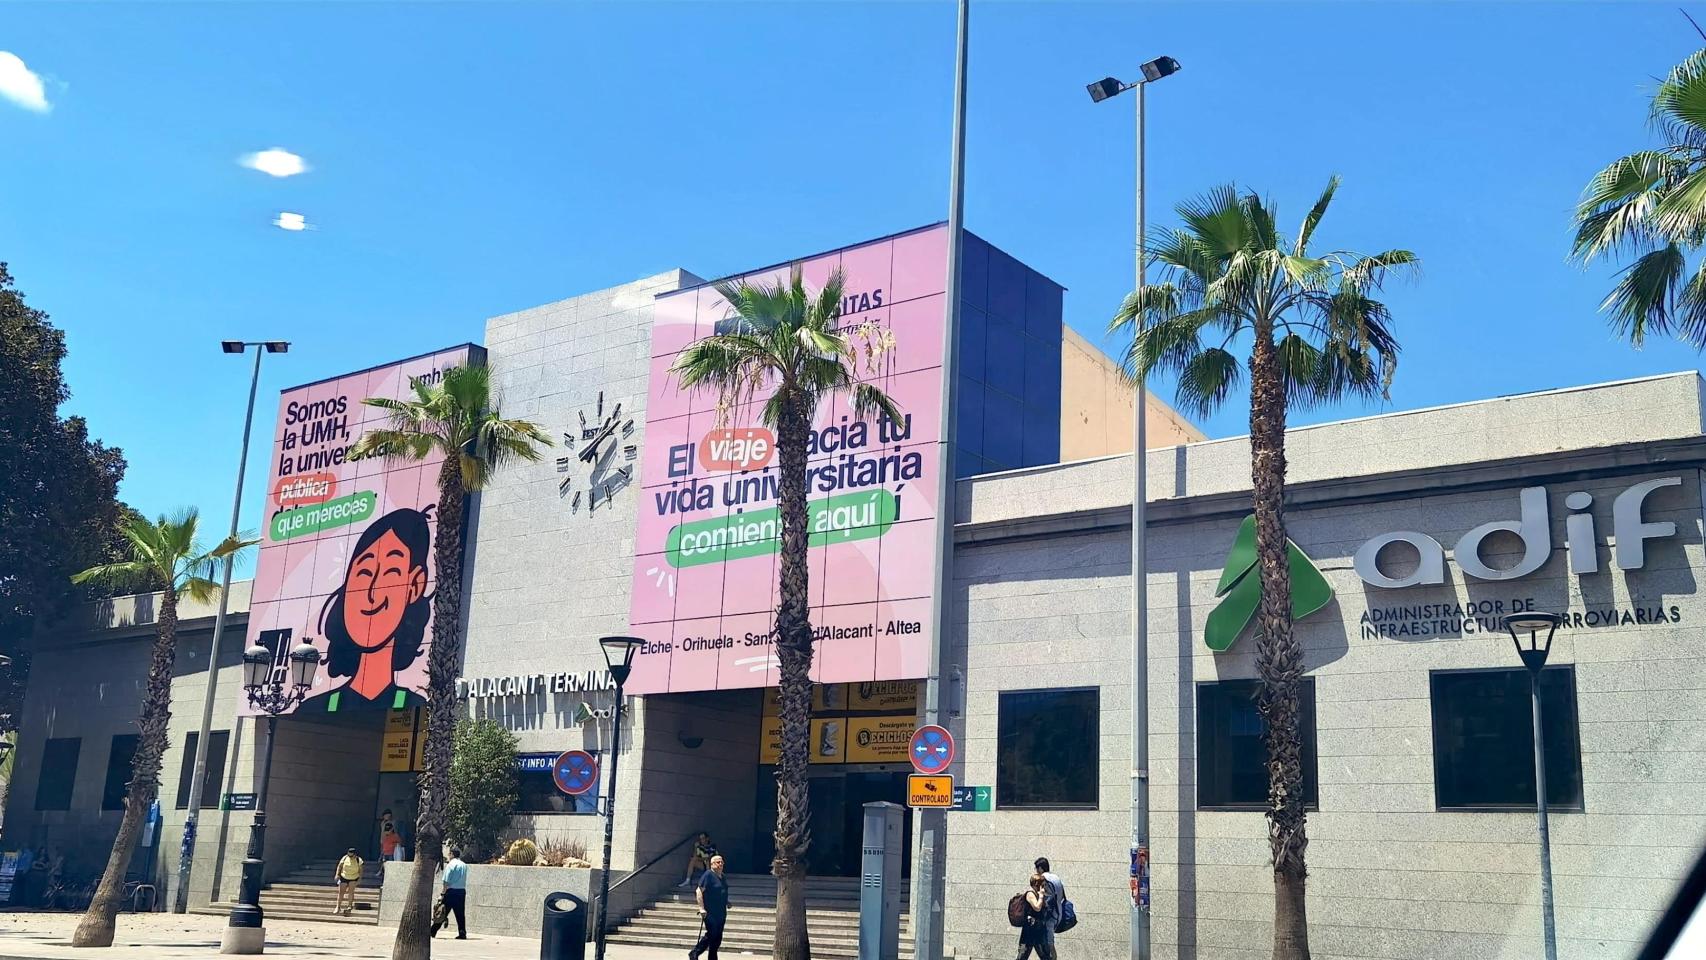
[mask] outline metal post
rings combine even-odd
[[[1543,739],[1540,670],[1531,668],[1531,692],[1538,829],[1540,848],[1542,924],[1545,960],[1556,960],[1557,954],[1552,874],[1549,844],[1549,828]]]
[[[613,839],[614,805],[617,791],[617,774],[620,751],[620,733],[623,711],[623,684],[618,682],[615,688],[615,695],[605,813],[602,866],[595,935],[595,960],[604,960],[606,948],[607,922]]]
[[[174,913],[186,913],[188,905],[188,891],[202,792],[218,674],[218,656],[228,610],[228,600],[235,558],[235,554],[225,557],[219,603],[211,640],[201,721],[192,773],[190,798],[178,870],[177,887],[174,900]],[[237,537],[253,418],[263,347],[257,344],[244,422],[244,427],[229,535],[232,539]]]
[[[969,11],[969,0],[959,0],[953,117],[945,313],[943,332],[941,404],[942,417],[936,499],[940,538],[936,555],[931,608],[931,649],[925,689],[924,723],[937,724],[942,722],[941,686],[951,615],[947,600],[951,587],[955,516],[955,444],[957,440],[957,362],[961,308],[961,273],[964,227],[964,177]],[[940,960],[943,950],[943,906],[945,897],[946,817],[942,810],[925,808],[914,812],[918,829],[918,858],[914,866],[911,910],[915,960]]]
[[[276,735],[277,715],[267,714],[267,734],[262,773],[245,858],[242,865],[241,882],[238,903],[230,913],[228,927],[261,928],[264,924],[264,914],[259,902],[264,866],[264,848],[266,824],[265,808]],[[227,950],[221,952],[252,952]]]
[[[1133,870],[1137,889],[1133,891],[1131,918],[1132,957],[1136,960],[1149,960],[1151,953],[1149,859],[1149,765],[1147,676],[1148,638],[1146,539],[1147,457],[1146,427],[1147,387],[1141,370],[1135,380],[1131,558],[1133,593],[1132,722],[1132,767],[1131,771]],[[1145,83],[1138,83],[1135,90],[1136,116],[1136,178],[1135,182],[1136,234],[1136,289],[1140,298],[1146,283],[1145,148]],[[1134,330],[1142,330],[1143,313],[1139,311],[1134,319]]]

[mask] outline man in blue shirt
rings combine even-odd
[[[465,921],[467,866],[460,858],[461,850],[453,846],[450,850],[450,859],[443,868],[443,899],[448,911],[454,914],[458,930],[457,939],[467,939]],[[443,917],[431,927],[431,935],[435,937],[440,927],[449,917]]]
[[[710,960],[717,960],[726,922],[729,895],[727,882],[724,877],[725,861],[722,855],[715,855],[710,858],[709,869],[701,875],[695,889],[695,895],[704,926],[704,934],[689,954],[690,960],[699,960],[702,954]]]

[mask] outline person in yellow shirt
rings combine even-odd
[[[335,877],[337,884],[337,905],[334,910],[334,914],[350,915],[355,903],[355,892],[362,878],[363,860],[352,846],[338,862],[335,869]]]

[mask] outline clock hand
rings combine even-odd
[[[589,443],[579,456],[583,462],[591,463],[597,458],[599,446],[615,431],[617,425],[612,423],[605,426]]]

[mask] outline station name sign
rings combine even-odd
[[[1508,581],[1527,576],[1539,570],[1549,558],[1553,547],[1551,518],[1546,487],[1535,486],[1519,491],[1519,519],[1487,522],[1465,533],[1455,544],[1452,557],[1466,576],[1485,581]],[[1441,543],[1429,534],[1401,530],[1375,537],[1358,549],[1352,562],[1359,577],[1372,586],[1394,589],[1445,583],[1446,553]],[[1653,491],[1683,484],[1680,475],[1644,481],[1630,486],[1615,497],[1612,507],[1613,562],[1621,570],[1638,570],[1646,565],[1645,541],[1676,535],[1677,527],[1672,521],[1646,522],[1641,515],[1644,502]],[[1598,537],[1594,516],[1588,512],[1594,497],[1585,491],[1569,492],[1564,501],[1570,512],[1565,521],[1565,545],[1571,572],[1578,575],[1598,573]],[[1500,569],[1489,566],[1481,556],[1482,545],[1490,535],[1502,531],[1512,533],[1524,543],[1523,555],[1515,565]],[[1383,550],[1401,541],[1416,550],[1419,559],[1413,571],[1396,577],[1385,572],[1380,561]]]
[[[614,689],[614,684],[608,673],[602,670],[590,670],[576,673],[567,671],[494,677],[460,678],[456,681],[456,698],[476,700],[499,697],[528,696],[549,693],[596,692]]]

